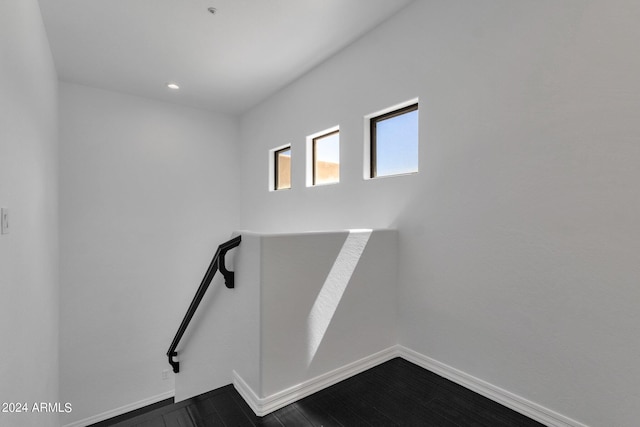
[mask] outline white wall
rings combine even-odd
[[[237,250],[236,264],[237,292],[244,294],[235,301],[230,301],[238,315],[231,327],[237,335],[231,367],[234,372],[234,385],[257,415],[264,415],[328,386],[393,357],[397,341],[397,291],[395,279],[397,275],[397,232],[393,230],[345,230],[316,233],[265,234],[242,231],[242,243]],[[216,347],[224,351],[224,341]],[[214,330],[214,324],[204,330]]]
[[[640,59],[636,47],[640,34],[640,4],[632,0],[481,1],[419,0],[386,23],[245,115],[242,122],[242,227],[262,231],[288,231],[341,228],[388,227],[399,228],[400,344],[574,419],[593,426],[635,426],[638,418],[640,373],[638,366],[640,310],[640,227],[640,167]],[[420,97],[420,174],[367,181],[362,180],[363,115],[415,97]],[[305,135],[336,125],[341,126],[341,184],[318,188],[304,188]],[[269,148],[292,143],[293,190],[267,192]]]
[[[263,236],[262,241],[260,303],[260,353],[261,385],[256,392],[261,397],[270,396],[391,347],[396,344],[396,257],[396,232],[392,230],[289,234]]]
[[[0,335],[2,342],[0,369],[0,402],[26,402],[30,412],[34,403],[45,402],[58,403],[58,320],[57,143],[57,78],[37,2],[33,0],[0,1],[0,131],[0,206],[10,209],[10,234],[0,235]],[[17,414],[0,413],[0,425],[15,426],[58,426],[58,414],[21,413]]]
[[[237,120],[232,117],[116,93],[63,83],[60,89],[60,130],[61,336],[61,396],[74,404],[74,411],[64,422],[81,420],[139,402],[163,398],[174,391],[173,376],[163,382],[161,372],[169,367],[165,354],[216,248],[238,225]]]

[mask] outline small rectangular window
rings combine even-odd
[[[339,130],[335,130],[312,138],[312,185],[317,185],[330,184],[339,182],[340,174],[340,157]]]
[[[416,103],[370,118],[370,178],[413,173],[418,172],[418,104]]]
[[[274,151],[274,157],[273,161],[274,167],[274,190],[289,189],[291,188],[291,147],[289,146],[284,148]]]

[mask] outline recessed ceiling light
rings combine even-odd
[[[217,9],[213,7],[209,7],[207,10],[212,14],[216,14],[217,13]]]
[[[167,86],[170,89],[174,90],[178,90],[180,88],[178,84],[174,83],[167,83],[166,87]]]

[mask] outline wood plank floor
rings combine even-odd
[[[435,426],[529,427],[543,425],[400,358],[396,358],[263,417],[257,417],[231,385],[210,392],[176,404],[168,400],[94,425],[94,427],[114,426],[121,427],[154,427],[267,426],[271,427],[334,426]]]

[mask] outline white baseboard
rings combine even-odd
[[[550,427],[588,427],[587,425],[558,413],[552,410],[457,369],[403,346],[395,345],[379,352],[266,397],[260,398],[237,372],[233,371],[233,385],[257,416],[263,416],[294,402],[396,357],[400,357],[439,375],[498,403]],[[64,427],[84,427],[175,396],[174,390],[161,394],[65,425]]]
[[[233,385],[257,416],[263,416],[294,402],[373,367],[399,356],[398,346],[394,346],[372,355],[356,361],[342,367],[316,377],[261,399],[255,392],[242,378],[237,372],[233,371]]]
[[[588,427],[588,426],[508,391],[445,364],[402,346],[397,346],[400,357],[439,375],[498,403],[550,427]]]
[[[144,407],[175,396],[175,391],[172,390],[167,392],[120,407],[77,421],[65,425],[64,427],[85,427],[95,423],[109,419]]]
[[[237,372],[233,371],[233,383],[235,388],[255,413],[259,416],[263,416],[325,388],[396,357],[401,357],[408,361],[424,368],[530,418],[551,427],[588,427],[588,426],[545,407],[464,372],[405,347],[397,345],[365,358],[266,397],[260,398],[255,392],[241,377]]]

